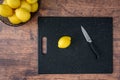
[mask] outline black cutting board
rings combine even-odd
[[[112,35],[113,19],[110,17],[39,17],[38,20],[38,69],[39,67],[38,72],[40,74],[69,74],[88,73],[112,73],[113,69],[113,49],[112,42],[113,40]],[[96,47],[96,48],[100,55],[100,59],[96,59],[88,44],[85,39],[81,30],[81,25],[84,27],[92,39]],[[60,37],[65,35],[73,37],[72,38],[72,42],[70,46],[68,48],[64,49],[59,49],[57,44]],[[47,37],[47,54],[43,55],[42,50],[42,39],[43,37]]]

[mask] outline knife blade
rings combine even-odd
[[[95,48],[95,47],[92,40],[87,32],[84,28],[85,27],[81,26],[81,29],[84,36],[86,40],[89,44],[92,51],[95,55],[97,59],[100,57],[100,56],[96,49]]]

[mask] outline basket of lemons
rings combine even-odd
[[[1,0],[0,3],[0,20],[6,24],[12,26],[16,26],[14,27],[22,25],[29,21],[36,13],[38,10],[39,4],[39,0]]]

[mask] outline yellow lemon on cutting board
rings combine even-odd
[[[13,15],[13,11],[8,5],[2,4],[0,6],[0,15],[4,17],[8,17]]]
[[[31,17],[31,16],[30,12],[23,8],[19,8],[15,10],[15,13],[18,18],[23,22],[27,22]]]
[[[71,42],[71,37],[69,36],[62,36],[58,41],[58,48],[66,48],[70,46]]]
[[[7,0],[7,4],[12,8],[18,8],[20,5],[20,0]]]
[[[24,0],[21,0],[21,6],[20,7],[25,9],[29,11],[30,13],[31,11],[31,5]]]
[[[33,4],[31,4],[31,12],[36,12],[38,9],[38,3],[37,2]]]
[[[17,24],[21,23],[21,21],[15,14],[12,16],[8,17],[9,21],[13,24]]]
[[[25,0],[30,4],[32,4],[38,1],[39,0]]]

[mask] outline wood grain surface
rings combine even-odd
[[[120,0],[41,0],[40,8],[39,11],[29,22],[22,26],[18,27],[12,27],[0,22],[0,80],[120,80]],[[37,20],[38,16],[72,16],[97,17],[113,17],[113,41],[114,39],[113,43],[114,49],[113,47],[114,53],[113,51],[114,55],[113,58],[114,70],[112,74],[55,74],[39,75],[37,74],[38,68],[38,46],[37,48],[38,40],[38,29]]]

